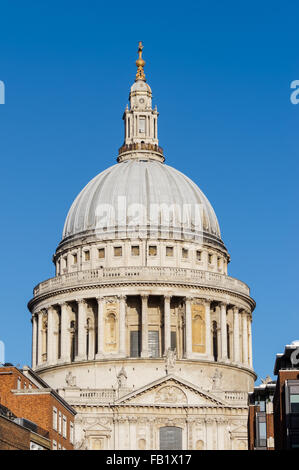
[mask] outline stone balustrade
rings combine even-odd
[[[70,287],[93,283],[100,285],[104,285],[109,282],[137,280],[144,281],[157,281],[178,282],[202,286],[222,288],[234,292],[248,296],[250,295],[249,287],[244,283],[236,279],[226,275],[200,270],[184,268],[160,267],[120,267],[116,268],[102,268],[90,270],[85,270],[61,275],[47,280],[37,285],[34,289],[34,297],[42,294],[51,292],[63,287]]]
[[[234,403],[239,402],[243,402],[248,400],[248,396],[247,392],[226,391],[225,391],[224,394],[225,401],[231,402]]]
[[[112,389],[90,389],[72,388],[70,389],[65,389],[60,392],[63,396],[70,404],[77,405],[89,403],[95,404],[112,403],[118,398],[120,394],[120,390]],[[214,392],[214,395],[217,396],[227,402],[233,404],[235,404],[247,402],[248,398],[248,392],[231,391],[219,392],[221,393]],[[129,389],[125,389],[126,393],[130,391]]]

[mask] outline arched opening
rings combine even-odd
[[[214,360],[217,361],[218,357],[218,340],[217,335],[218,337],[217,326],[217,322],[215,321],[213,321],[213,352]]]
[[[230,327],[228,323],[227,326],[227,356],[229,360],[231,358],[230,347]]]
[[[75,357],[77,353],[76,350],[76,323],[74,320],[70,322],[71,341],[71,352],[70,356],[71,358],[71,362],[73,362],[75,361]]]
[[[182,450],[182,428],[177,427],[173,426],[166,426],[160,428],[160,450]]]

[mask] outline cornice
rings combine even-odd
[[[105,288],[142,287],[159,287],[185,289],[195,289],[199,292],[198,297],[203,296],[204,291],[209,298],[213,298],[214,293],[225,295],[229,295],[249,305],[253,311],[256,305],[254,300],[249,296],[232,290],[208,286],[200,286],[197,284],[173,281],[138,281],[134,280],[130,281],[116,281],[92,283],[91,284],[80,286],[68,287],[57,289],[47,293],[38,295],[30,300],[28,303],[28,309],[32,312],[33,307],[40,302],[63,294],[67,294],[75,292],[92,290],[98,288],[105,289]],[[192,293],[191,297],[196,297],[198,294]],[[181,296],[185,297],[186,296],[183,292]],[[240,305],[240,310],[245,307]],[[58,303],[57,299],[54,303]],[[217,298],[212,300],[218,300]]]

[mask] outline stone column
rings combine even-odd
[[[38,315],[34,314],[32,316],[32,367],[33,369],[36,367],[37,361],[37,316]]]
[[[43,312],[41,311],[39,311],[37,315],[37,339],[37,365],[41,365],[42,363],[42,322]]]
[[[99,297],[97,298],[98,306],[98,353],[97,351],[96,359],[100,359],[103,357],[104,351],[104,299],[103,297]]]
[[[142,332],[141,353],[141,357],[148,357],[149,353],[148,346],[148,295],[143,295],[141,296],[142,302]]]
[[[221,337],[221,360],[226,362],[227,358],[227,331],[226,310],[226,304],[222,302],[221,301],[220,308],[220,317]]]
[[[61,304],[61,357],[60,362],[70,362],[70,321],[68,308],[68,304],[65,302]]]
[[[186,297],[185,302],[185,358],[190,358],[192,354],[192,328],[191,309],[191,304],[192,298],[188,297]]]
[[[239,364],[240,360],[240,339],[239,334],[240,336],[239,327],[239,308],[234,306],[233,311],[233,324],[234,332],[233,330],[234,346],[234,362]]]
[[[120,297],[119,295],[119,352],[121,356],[126,357],[126,297],[125,295],[121,295]]]
[[[206,300],[204,303],[205,310],[205,314],[206,334],[206,354],[208,359],[212,361],[214,360],[213,356],[212,345],[211,321],[210,308],[210,304],[211,304],[210,300]]]
[[[253,364],[252,349],[252,338],[251,323],[252,321],[250,313],[248,316],[248,338],[249,356],[249,365],[252,369],[253,368]]]
[[[220,418],[216,418],[217,432],[217,450],[226,450],[225,446],[225,442],[226,422],[224,418],[218,417]]]
[[[171,346],[171,334],[170,313],[170,296],[166,295],[165,297],[164,295],[164,353],[166,356],[167,351]]]
[[[137,418],[135,417],[129,417],[129,433],[130,439],[129,448],[132,450],[136,450],[137,448],[136,432],[136,428]]]
[[[78,310],[78,323],[77,327],[78,343],[78,348],[76,360],[80,361],[81,360],[86,360],[87,358],[87,322],[86,307],[86,303],[84,299],[79,299],[77,300]]]
[[[213,440],[213,420],[210,418],[205,418],[206,436],[206,444],[205,449],[208,450],[212,450],[214,449]]]
[[[119,420],[118,416],[114,416],[113,418],[114,430],[114,450],[118,450],[119,448]]]
[[[248,337],[247,318],[247,313],[245,310],[242,314],[242,324],[243,348],[243,363],[248,366]]]
[[[51,305],[48,309],[48,324],[47,329],[48,327],[47,338],[47,361],[48,365],[53,364],[55,363],[57,358],[55,357],[54,352],[55,341],[54,330],[54,313],[55,315],[54,309]]]

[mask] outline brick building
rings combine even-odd
[[[0,450],[51,450],[51,442],[49,438],[49,432],[37,426],[36,424],[29,421],[18,418],[6,407],[0,404]]]
[[[253,392],[249,394],[249,419],[248,423],[249,429],[248,435],[249,437],[248,448],[251,450],[274,450],[274,427],[273,404],[273,399],[276,386],[276,382],[267,377],[261,385],[255,387]]]
[[[0,367],[0,404],[10,410],[16,417],[31,421],[37,426],[47,431],[51,444],[52,450],[73,450],[74,436],[74,417],[76,413],[70,405],[52,389],[28,367],[24,367],[22,370],[12,366]]]
[[[274,369],[274,373],[278,378],[275,382],[268,378],[259,386],[255,387],[253,392],[249,394],[249,416],[248,423],[249,449],[262,450],[270,450],[295,449],[299,448],[299,342],[295,341],[290,345],[286,345],[284,353],[277,354]]]
[[[286,345],[284,353],[277,354],[274,369],[274,374],[277,375],[277,381],[273,404],[274,408],[275,445],[275,450],[288,449],[292,449],[299,448],[299,342],[297,341],[290,345]]]

